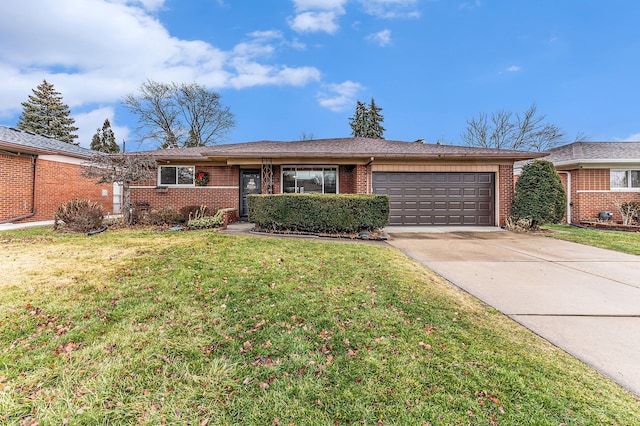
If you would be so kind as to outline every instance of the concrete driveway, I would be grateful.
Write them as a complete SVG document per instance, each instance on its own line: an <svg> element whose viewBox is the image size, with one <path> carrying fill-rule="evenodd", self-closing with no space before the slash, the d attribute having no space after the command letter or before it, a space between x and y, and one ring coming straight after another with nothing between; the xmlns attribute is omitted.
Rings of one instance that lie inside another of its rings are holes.
<svg viewBox="0 0 640 426"><path fill-rule="evenodd" d="M391 227L386 230L390 237L388 243L439 274L457 286L497 309L549 341L610 377L636 394L640 396L640 257L558 240L546 237L515 233L493 229L493 232L476 232L467 228L462 233L458 227L454 232L423 232L429 228L405 230L399 227Z"/></svg>

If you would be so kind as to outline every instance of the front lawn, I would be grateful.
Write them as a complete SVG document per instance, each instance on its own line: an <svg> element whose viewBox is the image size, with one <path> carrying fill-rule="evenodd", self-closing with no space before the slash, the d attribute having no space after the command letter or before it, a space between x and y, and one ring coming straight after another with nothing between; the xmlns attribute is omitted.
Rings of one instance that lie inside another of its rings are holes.
<svg viewBox="0 0 640 426"><path fill-rule="evenodd" d="M110 231L94 236L57 234L43 229L1 232L0 289L0 424L45 424L334 425L338 424L477 425L640 425L640 400L575 359L454 287L390 247L379 245L220 235L207 231L180 232Z"/></svg>
<svg viewBox="0 0 640 426"><path fill-rule="evenodd" d="M640 255L640 233L634 232L630 232L614 231L582 228L574 226L564 225L546 225L543 227L557 232L545 234L547 236L555 238L579 243L636 255Z"/></svg>

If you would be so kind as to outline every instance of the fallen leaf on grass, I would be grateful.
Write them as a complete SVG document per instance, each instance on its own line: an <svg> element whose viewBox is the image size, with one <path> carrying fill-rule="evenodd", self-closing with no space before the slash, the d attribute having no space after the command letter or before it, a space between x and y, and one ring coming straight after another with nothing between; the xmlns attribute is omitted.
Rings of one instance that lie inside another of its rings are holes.
<svg viewBox="0 0 640 426"><path fill-rule="evenodd" d="M418 344L422 349L427 350L431 350L432 348L433 347L429 344L425 344L424 342L420 341Z"/></svg>

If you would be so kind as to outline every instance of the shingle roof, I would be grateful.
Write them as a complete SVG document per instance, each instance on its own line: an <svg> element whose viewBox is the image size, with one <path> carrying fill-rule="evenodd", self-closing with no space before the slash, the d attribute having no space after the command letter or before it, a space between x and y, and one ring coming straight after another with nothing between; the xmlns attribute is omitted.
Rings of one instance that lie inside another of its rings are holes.
<svg viewBox="0 0 640 426"><path fill-rule="evenodd" d="M15 128L4 126L0 126L0 150L15 151L33 154L60 154L74 157L87 158L91 156L94 152L91 150L57 140L49 137L38 135Z"/></svg>
<svg viewBox="0 0 640 426"><path fill-rule="evenodd" d="M519 151L469 147L463 146L431 144L416 142L409 142L362 138L337 138L302 141L285 142L277 141L264 141L219 145L207 147L177 148L146 152L159 159L181 159L226 158L258 158L265 157L276 158L299 157L331 157L354 158L372 157L397 158L491 158L514 159L520 160L540 157L545 154Z"/></svg>
<svg viewBox="0 0 640 426"><path fill-rule="evenodd" d="M570 144L555 148L549 151L549 156L543 159L556 163L561 163L574 161L597 160L603 162L607 162L607 160L626 160L640 162L640 142L575 142Z"/></svg>

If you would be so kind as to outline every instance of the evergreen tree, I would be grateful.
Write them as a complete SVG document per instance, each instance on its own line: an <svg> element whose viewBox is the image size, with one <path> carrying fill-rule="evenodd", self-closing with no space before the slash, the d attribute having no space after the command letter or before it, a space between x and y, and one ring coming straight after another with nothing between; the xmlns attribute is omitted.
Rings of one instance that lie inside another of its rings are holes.
<svg viewBox="0 0 640 426"><path fill-rule="evenodd" d="M74 126L75 120L70 117L70 111L68 106L62 102L62 97L60 93L56 91L53 85L44 80L44 82L31 91L34 93L28 97L28 101L22 103L23 111L19 119L17 126L22 130L29 131L37 134L51 137L74 145L79 145L74 141L78 136L72 132L79 130Z"/></svg>
<svg viewBox="0 0 640 426"><path fill-rule="evenodd" d="M90 147L93 150L108 153L116 153L120 152L120 148L116 142L115 136L108 119L105 119L104 123L102 128L97 130L92 139Z"/></svg>
<svg viewBox="0 0 640 426"><path fill-rule="evenodd" d="M384 128L381 124L384 120L383 116L380 114L381 108L376 106L373 97L369 106L359 101L357 101L356 109L353 117L349 118L353 137L361 137L383 139Z"/></svg>
<svg viewBox="0 0 640 426"><path fill-rule="evenodd" d="M515 186L515 193L512 203L511 210L512 216L516 219L526 219L531 221L530 228L535 229L540 225L547 223L558 223L563 219L566 208L566 194L560 177L556 171L554 165L548 161L538 160L524 166Z"/></svg>
<svg viewBox="0 0 640 426"><path fill-rule="evenodd" d="M367 129L366 123L367 121L367 110L366 105L359 101L358 100L355 111L354 116L350 118L350 125L352 129L352 137L366 137Z"/></svg>
<svg viewBox="0 0 640 426"><path fill-rule="evenodd" d="M368 135L367 137L371 138L384 139L383 134L385 130L381 123L385 120L384 119L380 112L382 108L376 106L373 98L372 98L369 106L368 113Z"/></svg>

